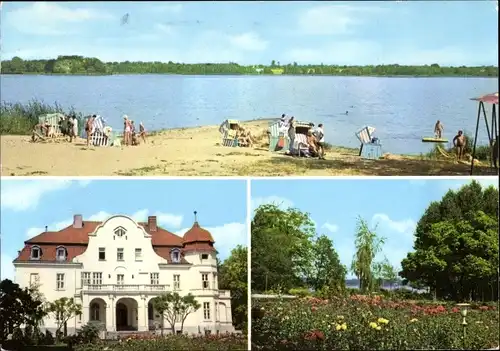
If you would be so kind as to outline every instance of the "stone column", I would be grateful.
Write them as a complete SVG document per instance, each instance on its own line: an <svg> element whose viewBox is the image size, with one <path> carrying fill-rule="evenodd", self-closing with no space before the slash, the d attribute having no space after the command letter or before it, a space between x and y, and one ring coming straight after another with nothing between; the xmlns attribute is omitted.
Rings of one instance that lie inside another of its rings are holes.
<svg viewBox="0 0 500 351"><path fill-rule="evenodd" d="M106 329L108 332L112 332L116 331L115 322L114 324L115 315L114 310L115 312L115 305L114 296L109 296L106 302Z"/></svg>
<svg viewBox="0 0 500 351"><path fill-rule="evenodd" d="M148 313L146 301L146 297L145 296L141 296L140 298L140 302L138 302L138 311L137 309L138 317L138 331L147 331L149 330L148 325L148 319L147 315Z"/></svg>

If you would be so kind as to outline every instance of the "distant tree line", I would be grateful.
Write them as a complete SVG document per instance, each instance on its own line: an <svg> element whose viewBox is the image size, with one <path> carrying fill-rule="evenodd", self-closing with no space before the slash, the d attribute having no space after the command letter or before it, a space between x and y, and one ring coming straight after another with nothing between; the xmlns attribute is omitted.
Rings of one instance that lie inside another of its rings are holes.
<svg viewBox="0 0 500 351"><path fill-rule="evenodd" d="M437 64L418 66L407 66L395 64L383 65L349 66L319 64L311 65L300 65L296 62L284 64L274 60L268 65L255 65L245 66L234 63L204 63L190 64L170 62L133 62L129 61L119 62L103 62L97 58L91 58L74 55L70 56L59 56L55 59L25 60L19 57L14 57L10 60L1 61L1 74L50 74L83 75L140 74L174 74L197 75L248 75L271 74L296 75L325 75L348 76L459 76L486 77L498 77L498 66L459 67L443 67Z"/></svg>

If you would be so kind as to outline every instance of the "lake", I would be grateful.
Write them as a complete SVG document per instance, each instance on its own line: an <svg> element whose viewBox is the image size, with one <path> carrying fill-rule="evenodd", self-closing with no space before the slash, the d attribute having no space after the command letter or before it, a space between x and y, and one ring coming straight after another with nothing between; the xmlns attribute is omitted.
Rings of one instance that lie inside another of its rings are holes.
<svg viewBox="0 0 500 351"><path fill-rule="evenodd" d="M417 78L302 76L193 76L157 75L72 76L2 75L0 84L2 100L12 102L26 102L35 98L50 103L56 101L64 107L74 106L76 110L86 114L96 113L102 115L113 128L121 130L123 113L138 121L143 121L148 130L219 124L226 118L245 120L260 118L279 117L283 112L300 120L307 120L325 125L326 141L337 146L359 147L354 132L366 125L375 127L377 137L381 140L384 152L410 154L426 153L432 146L421 142L422 136L433 136L434 123L439 118L445 126L444 137L451 140L459 128L473 134L477 112L477 104L469 98L498 91L498 78ZM483 123L479 138L481 142L487 142L487 135Z"/></svg>

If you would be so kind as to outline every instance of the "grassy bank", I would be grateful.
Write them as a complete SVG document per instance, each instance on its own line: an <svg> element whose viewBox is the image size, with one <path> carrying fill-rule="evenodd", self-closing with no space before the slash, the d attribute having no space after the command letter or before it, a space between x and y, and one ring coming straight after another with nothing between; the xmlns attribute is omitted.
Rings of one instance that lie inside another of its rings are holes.
<svg viewBox="0 0 500 351"><path fill-rule="evenodd" d="M0 105L0 135L30 135L33 129L38 122L38 117L42 115L57 113L61 113L66 115L74 113L79 121L79 125L82 125L83 119L83 114L75 111L73 107L65 109L56 102L52 105L46 103L42 101L33 100L26 104L18 103L11 103L2 101Z"/></svg>
<svg viewBox="0 0 500 351"><path fill-rule="evenodd" d="M476 145L476 151L475 158L480 161L489 161L491 157L490 151L492 151L488 145ZM444 156L440 153L439 149L439 145L434 145L431 151L428 152L425 156L429 159L435 160L444 158ZM466 136L466 141L465 154L469 154L472 155L474 139L468 132L464 132L465 138ZM453 147L449 147L451 148L445 149L445 151L455 157L456 153L455 149Z"/></svg>

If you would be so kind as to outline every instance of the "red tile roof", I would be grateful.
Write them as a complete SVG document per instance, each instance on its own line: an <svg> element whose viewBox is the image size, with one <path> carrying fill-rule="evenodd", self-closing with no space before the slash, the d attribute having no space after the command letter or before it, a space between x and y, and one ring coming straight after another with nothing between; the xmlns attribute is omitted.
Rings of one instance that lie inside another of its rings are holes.
<svg viewBox="0 0 500 351"><path fill-rule="evenodd" d="M72 259L86 251L89 239L88 234L93 232L103 222L89 221L83 221L83 228L76 228L72 225L57 231L50 231L44 232L24 242L26 246L19 252L19 256L13 262L37 262L37 260L30 260L31 248L38 245L42 251L41 262L61 262L56 260L56 248L59 246L64 246L68 253L66 262L71 262ZM144 228L146 232L152 236L152 244L156 253L171 263L170 249L177 247L183 252L187 250L208 251L214 251L213 245L214 241L210 233L200 227L196 221L193 227L182 238L160 227L153 231L150 230L148 223L142 222L137 223ZM181 263L188 263L182 256ZM187 243L190 247L186 247Z"/></svg>

